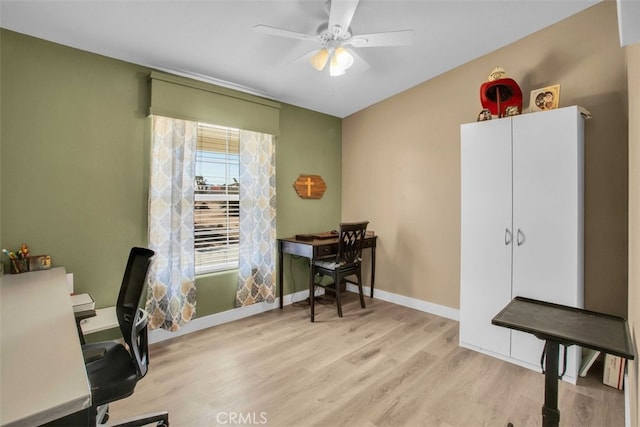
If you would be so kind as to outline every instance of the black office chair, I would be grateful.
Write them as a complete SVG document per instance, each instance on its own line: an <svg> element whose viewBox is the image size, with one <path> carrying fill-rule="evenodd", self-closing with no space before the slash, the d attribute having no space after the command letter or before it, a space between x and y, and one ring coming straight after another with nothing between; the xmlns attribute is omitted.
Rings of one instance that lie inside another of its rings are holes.
<svg viewBox="0 0 640 427"><path fill-rule="evenodd" d="M311 272L313 279L309 290L310 294L311 322L314 322L315 299L314 296L316 286L324 288L325 292L329 292L335 295L336 304L339 317L343 317L341 295L341 286L347 277L355 275L357 280L361 308L366 309L363 295L361 271L362 248L368 222L360 222L356 223L344 223L340 224L338 247L338 251L335 259L327 260L321 260L313 262ZM326 284L322 282L324 276L332 277L332 283Z"/></svg>
<svg viewBox="0 0 640 427"><path fill-rule="evenodd" d="M147 313L139 307L149 266L154 252L148 249L135 247L131 249L116 305L116 313L120 329L126 345L116 341L101 342L82 345L88 377L91 387L92 406L99 424L108 421L108 404L132 395L138 381L146 375L148 367ZM160 412L127 420L116 426L141 426L155 422L157 426L169 426L168 412Z"/></svg>

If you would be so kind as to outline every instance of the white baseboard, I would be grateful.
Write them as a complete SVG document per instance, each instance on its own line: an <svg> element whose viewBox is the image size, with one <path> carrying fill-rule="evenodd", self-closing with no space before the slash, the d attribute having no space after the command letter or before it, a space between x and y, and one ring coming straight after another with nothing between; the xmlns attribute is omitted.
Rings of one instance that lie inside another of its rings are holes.
<svg viewBox="0 0 640 427"><path fill-rule="evenodd" d="M459 311L460 310L422 300L393 293L378 289L374 289L374 298L389 302L406 307L447 318L453 320L459 321ZM356 285L348 282L347 290L357 293L358 289ZM363 291L365 295L370 295L370 287L363 286Z"/></svg>
<svg viewBox="0 0 640 427"><path fill-rule="evenodd" d="M264 312L279 308L279 303L277 299L274 303L262 302L239 308L232 309L227 311L214 314L195 319L185 325L178 332L172 332L161 329L149 330L149 344L156 343L222 324L248 317ZM307 298L309 291L305 290L291 294L285 295L283 305L290 305L292 300L299 301Z"/></svg>
<svg viewBox="0 0 640 427"><path fill-rule="evenodd" d="M624 391L625 413L625 427L631 427L630 401L630 397L628 377L628 361L627 361L624 378Z"/></svg>
<svg viewBox="0 0 640 427"><path fill-rule="evenodd" d="M210 315L195 319L188 323L175 333L160 329L150 330L149 335L149 344L156 343L226 323L244 318L275 309L279 307L277 299L274 303L263 302ZM459 321L459 310L433 303L380 290L375 290L374 298L450 319ZM308 289L291 294L285 295L283 305L290 305L293 300L298 301L308 298ZM349 283L346 289L357 294L358 290L356 285ZM364 295L370 295L370 287L363 287Z"/></svg>

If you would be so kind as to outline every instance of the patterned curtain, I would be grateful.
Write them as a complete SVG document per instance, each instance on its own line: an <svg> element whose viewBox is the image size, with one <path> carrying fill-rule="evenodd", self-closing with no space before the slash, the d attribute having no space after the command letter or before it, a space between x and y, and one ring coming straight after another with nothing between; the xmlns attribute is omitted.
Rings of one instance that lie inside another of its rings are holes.
<svg viewBox="0 0 640 427"><path fill-rule="evenodd" d="M151 163L149 201L149 246L156 254L148 275L148 293L146 309L149 314L149 325L151 329L161 328L171 331L176 331L183 325L194 317L196 300L194 257L194 214L195 156L197 133L197 123L158 116L153 116L153 135L151 151Z"/></svg>
<svg viewBox="0 0 640 427"><path fill-rule="evenodd" d="M239 131L240 148L240 230L238 288L236 296L236 308L262 301L273 302L275 298L275 267L276 245L275 214L276 210L275 187L275 153L273 136L244 130Z"/></svg>

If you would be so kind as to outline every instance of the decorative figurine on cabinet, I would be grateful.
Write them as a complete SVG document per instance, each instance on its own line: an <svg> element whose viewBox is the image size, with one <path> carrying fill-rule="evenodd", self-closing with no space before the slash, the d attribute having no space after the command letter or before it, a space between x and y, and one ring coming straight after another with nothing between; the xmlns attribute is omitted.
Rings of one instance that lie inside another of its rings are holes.
<svg viewBox="0 0 640 427"><path fill-rule="evenodd" d="M507 116L507 108L510 116L522 113L522 93L518 84L512 79L506 77L506 72L500 67L496 67L488 77L488 81L482 84L480 88L480 95L481 103L484 109L488 109L492 115L499 118Z"/></svg>
<svg viewBox="0 0 640 427"><path fill-rule="evenodd" d="M487 109L483 109L479 114L477 120L478 121L482 121L491 120L492 118L491 112Z"/></svg>
<svg viewBox="0 0 640 427"><path fill-rule="evenodd" d="M503 117L509 117L517 115L521 114L520 113L517 106L515 106L511 105L513 106L508 106L505 110Z"/></svg>

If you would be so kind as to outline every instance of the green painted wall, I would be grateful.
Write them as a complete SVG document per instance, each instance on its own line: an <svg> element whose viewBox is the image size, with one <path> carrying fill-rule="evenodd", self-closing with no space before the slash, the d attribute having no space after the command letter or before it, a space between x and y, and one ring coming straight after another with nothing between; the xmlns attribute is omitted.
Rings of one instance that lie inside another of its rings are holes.
<svg viewBox="0 0 640 427"><path fill-rule="evenodd" d="M13 249L24 243L29 244L34 254L51 254L54 264L74 273L76 291L92 293L98 307L112 305L116 298L129 248L136 245L146 245L150 123L147 113L149 94L147 78L151 69L66 47L5 30L0 30L1 55L0 84L1 97L0 112L0 246ZM277 205L277 236L284 237L299 233L334 229L340 221L341 203L341 119L284 104L280 116L280 134L276 141ZM233 271L202 276L197 279L197 317L233 309L237 273ZM301 200L291 186L300 173L321 175L329 185L325 196L319 200ZM306 262L285 260L285 293L295 290L303 290L307 279Z"/></svg>
<svg viewBox="0 0 640 427"><path fill-rule="evenodd" d="M68 272L74 272L77 291L91 293L99 306L112 305L115 300L130 246L146 244L146 216L149 158L149 121L145 113L148 103L146 76L149 72L144 68L67 48L3 30L1 36L2 97L1 102L2 168L2 246L13 249L24 243L30 245L33 254L51 254L55 266L65 266Z"/></svg>

